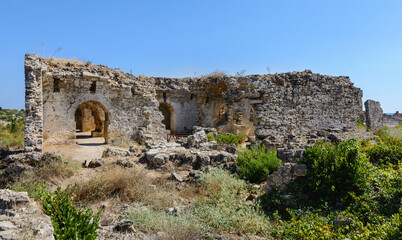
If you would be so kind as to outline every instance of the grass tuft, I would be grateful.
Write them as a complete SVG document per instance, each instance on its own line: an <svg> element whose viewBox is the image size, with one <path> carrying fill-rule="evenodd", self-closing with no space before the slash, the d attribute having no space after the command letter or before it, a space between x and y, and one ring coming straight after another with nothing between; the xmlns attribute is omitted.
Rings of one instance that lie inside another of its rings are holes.
<svg viewBox="0 0 402 240"><path fill-rule="evenodd" d="M117 166L111 166L111 167L102 172L98 173L88 180L77 184L77 186L74 192L78 201L85 203L88 203L110 199L115 199L126 202L139 202L159 208L171 207L173 203L175 195L163 182L156 182L152 180L142 171L131 168L121 168ZM156 184L157 190L152 186Z"/></svg>

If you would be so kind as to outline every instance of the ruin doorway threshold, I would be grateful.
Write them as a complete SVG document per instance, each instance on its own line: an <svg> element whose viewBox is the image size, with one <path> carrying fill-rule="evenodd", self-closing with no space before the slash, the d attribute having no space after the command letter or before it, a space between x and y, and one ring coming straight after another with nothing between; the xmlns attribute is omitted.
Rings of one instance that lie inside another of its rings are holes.
<svg viewBox="0 0 402 240"><path fill-rule="evenodd" d="M91 133L90 131L86 132L76 131L76 143L77 145L86 146L96 146L105 145L105 138L103 137L91 137Z"/></svg>

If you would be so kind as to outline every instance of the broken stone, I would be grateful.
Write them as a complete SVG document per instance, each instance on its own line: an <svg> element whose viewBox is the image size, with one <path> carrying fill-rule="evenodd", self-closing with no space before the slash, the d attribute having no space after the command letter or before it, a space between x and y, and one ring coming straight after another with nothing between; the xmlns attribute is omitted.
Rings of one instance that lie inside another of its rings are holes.
<svg viewBox="0 0 402 240"><path fill-rule="evenodd" d="M82 165L83 168L96 168L102 166L103 162L103 160L101 159L97 159L93 160L89 160L91 161L85 160L84 163Z"/></svg>
<svg viewBox="0 0 402 240"><path fill-rule="evenodd" d="M379 102L377 101L371 100L367 100L364 104L365 107L366 123L367 130L370 130L375 131L379 129L383 128L383 111Z"/></svg>
<svg viewBox="0 0 402 240"><path fill-rule="evenodd" d="M116 148L108 147L109 148L105 149L102 155L103 158L115 156L129 156L130 154L130 152L129 151Z"/></svg>
<svg viewBox="0 0 402 240"><path fill-rule="evenodd" d="M292 169L294 175L297 176L306 176L307 174L307 166L304 164L296 164L298 165L294 165Z"/></svg>
<svg viewBox="0 0 402 240"><path fill-rule="evenodd" d="M113 231L120 232L135 232L135 230L133 226L133 221L126 219L124 219L117 223L113 229Z"/></svg>
<svg viewBox="0 0 402 240"><path fill-rule="evenodd" d="M171 179L174 180L178 181L179 182L183 182L183 178L181 176L174 172L174 173L171 174Z"/></svg>
<svg viewBox="0 0 402 240"><path fill-rule="evenodd" d="M128 168L132 168L134 165L130 159L128 158L124 158L122 159L118 159L115 164L122 167Z"/></svg>
<svg viewBox="0 0 402 240"><path fill-rule="evenodd" d="M203 143L207 143L208 141L208 139L204 130L201 130L188 137L187 140L188 147L192 147L196 148L200 146Z"/></svg>
<svg viewBox="0 0 402 240"><path fill-rule="evenodd" d="M18 228L14 225L14 224L9 221L0 221L0 231L5 231L9 230Z"/></svg>
<svg viewBox="0 0 402 240"><path fill-rule="evenodd" d="M173 207L175 208L170 208L168 209L169 213L174 214L172 215L178 216L180 213L180 208L178 207Z"/></svg>

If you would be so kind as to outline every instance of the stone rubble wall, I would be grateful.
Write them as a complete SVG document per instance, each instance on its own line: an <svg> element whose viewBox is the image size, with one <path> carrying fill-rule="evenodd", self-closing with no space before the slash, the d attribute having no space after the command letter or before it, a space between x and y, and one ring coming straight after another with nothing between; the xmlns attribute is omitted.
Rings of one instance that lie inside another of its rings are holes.
<svg viewBox="0 0 402 240"><path fill-rule="evenodd" d="M75 142L75 111L83 103L89 101L99 103L108 115L108 142L133 140L145 143L149 146L166 142L166 130L162 122L163 116L159 109L159 103L169 104L173 110L175 132L190 132L194 126L213 127L220 132L242 132L259 140L264 140L266 144L277 148L286 146L289 141L299 142L308 134L319 131L330 131L341 132L353 130L362 108L362 91L351 83L348 77L335 77L315 74L310 71L263 75L237 76L213 75L194 78L160 78L136 76L125 73L119 69L111 69L101 65L93 65L66 60L44 59L28 53L26 57L27 119L26 150L41 150L42 140L44 145L63 144L71 144ZM95 81L97 91L90 91ZM56 80L60 91L54 91Z"/></svg>
<svg viewBox="0 0 402 240"><path fill-rule="evenodd" d="M42 79L43 73L47 68L46 64L41 63L36 61L36 56L32 55L25 55L25 100L26 118L26 122L24 142L24 151L29 152L35 151L40 152L42 151L43 135L43 102Z"/></svg>
<svg viewBox="0 0 402 240"><path fill-rule="evenodd" d="M87 65L70 61L60 61L43 58L30 54L26 56L26 81L27 95L26 99L27 111L27 136L26 146L36 146L39 150L43 140L43 145L66 144L75 144L75 111L82 104L88 101L96 102L105 109L108 115L108 142L113 142L134 140L145 143L150 142L165 141L166 132L161 122L163 117L158 110L158 104L154 87L149 81L125 73L118 69L111 69L101 65ZM96 82L96 91L91 93L90 89L93 82ZM58 91L54 91L55 80L58 80Z"/></svg>
<svg viewBox="0 0 402 240"><path fill-rule="evenodd" d="M27 239L34 240L53 240L54 238L53 234L54 230L49 216L45 215L41 210L41 206L33 200L31 200L26 192L16 192L6 189L0 189L0 239L8 239L23 240Z"/></svg>
<svg viewBox="0 0 402 240"><path fill-rule="evenodd" d="M402 113L401 115L398 111L392 115L384 114L383 115L383 122L384 124L393 125L397 125L402 123Z"/></svg>
<svg viewBox="0 0 402 240"><path fill-rule="evenodd" d="M365 109L366 121L367 131L370 130L375 131L379 129L383 128L383 111L379 102L377 101L372 100L368 100L363 104L365 105Z"/></svg>

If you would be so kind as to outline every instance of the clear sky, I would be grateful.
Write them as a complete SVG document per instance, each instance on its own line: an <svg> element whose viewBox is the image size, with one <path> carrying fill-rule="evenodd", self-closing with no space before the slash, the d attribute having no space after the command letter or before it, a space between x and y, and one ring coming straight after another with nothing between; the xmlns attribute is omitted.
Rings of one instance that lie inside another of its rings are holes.
<svg viewBox="0 0 402 240"><path fill-rule="evenodd" d="M200 76L219 70L231 74L244 70L246 74L262 74L280 72L309 70L326 75L349 76L356 86L363 90L363 100L372 99L380 101L385 112L402 111L402 1L398 0L250 0L143 0L139 1L67 0L63 1L49 0L0 0L0 107L24 109L24 54L31 53L48 57L73 58L124 70L136 75L173 77Z"/></svg>

